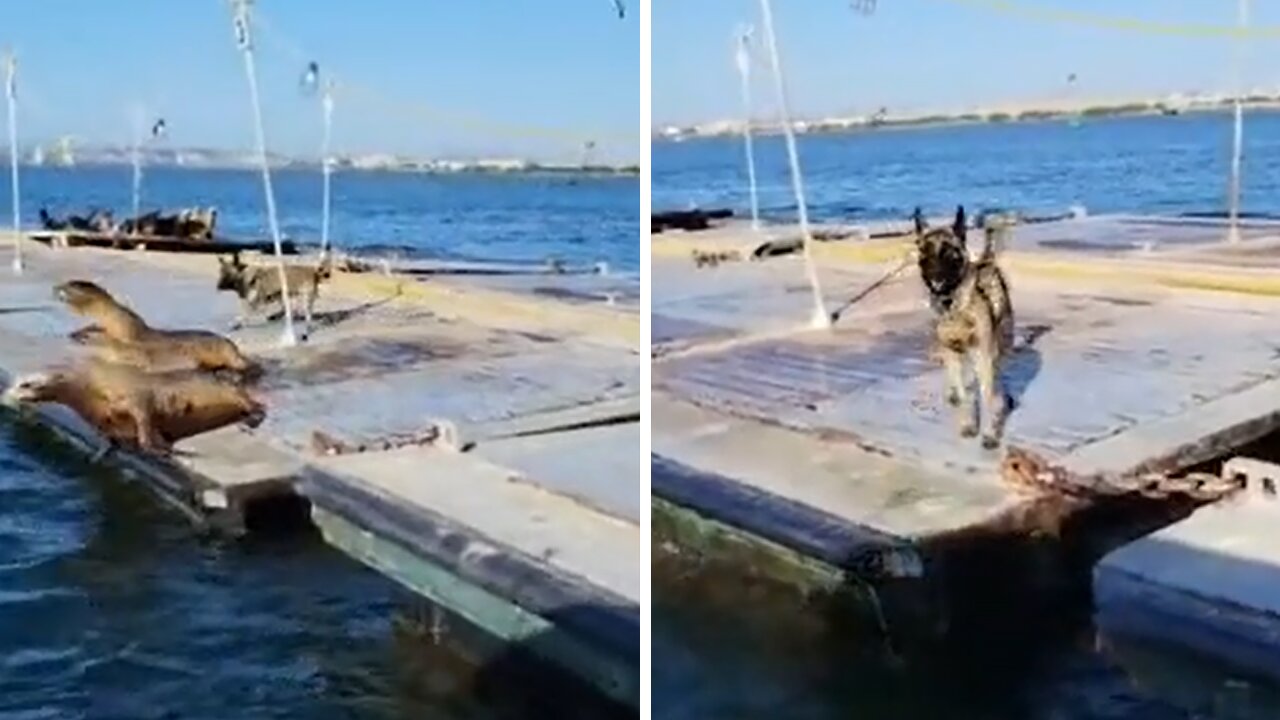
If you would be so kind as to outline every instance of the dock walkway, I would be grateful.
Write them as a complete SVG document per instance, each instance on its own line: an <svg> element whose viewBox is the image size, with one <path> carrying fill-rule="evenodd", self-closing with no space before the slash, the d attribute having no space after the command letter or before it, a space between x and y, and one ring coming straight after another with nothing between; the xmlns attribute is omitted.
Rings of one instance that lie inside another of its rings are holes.
<svg viewBox="0 0 1280 720"><path fill-rule="evenodd" d="M1145 471L1175 472L1219 456L1280 426L1280 344L1275 331L1280 309L1280 284L1272 271L1280 229L1268 224L1246 227L1245 243L1224 247L1221 224L1100 216L1019 227L1002 260L1011 281L1020 347L1006 368L1006 383L1017 402L1000 451L984 451L976 440L961 440L943 394L941 365L930 356L931 318L914 265L848 309L833 330L809 330L812 296L798 255L734 262L697 270L691 250L747 249L759 243L746 226L655 236L653 252L653 429L655 526L702 550L745 549L802 584L824 587L845 582L849 573L894 578L919 576L932 542L1015 517L1034 497L1005 483L1012 457L1033 458L1038 472L1049 471L1084 485L1100 476L1120 480ZM830 310L875 283L900 263L910 244L904 237L867 240L864 236L818 243L814 249Z"/></svg>
<svg viewBox="0 0 1280 720"><path fill-rule="evenodd" d="M181 442L172 463L115 451L106 460L141 476L194 517L233 528L246 522L263 500L299 493L308 499L312 517L330 543L505 640L528 647L624 703L638 702L639 602L647 573L641 559L638 317L633 309L593 301L563 302L535 291L558 280L503 291L469 284L465 278L416 280L393 276L339 274L322 291L312 338L297 348L281 349L279 322L227 333L267 367L259 389L269 417L256 431L227 428ZM65 335L83 323L53 301L52 284L75 277L99 282L158 328L206 328L226 333L238 306L233 294L214 291L217 263L213 257L86 249L52 249L28 243L28 269L22 276L0 275L0 373L7 377L48 368L76 351ZM90 450L100 441L65 409L46 405L38 417ZM363 452L329 455L315 448L316 432ZM431 437L451 428L469 449L463 453L443 443L401 441Z"/></svg>

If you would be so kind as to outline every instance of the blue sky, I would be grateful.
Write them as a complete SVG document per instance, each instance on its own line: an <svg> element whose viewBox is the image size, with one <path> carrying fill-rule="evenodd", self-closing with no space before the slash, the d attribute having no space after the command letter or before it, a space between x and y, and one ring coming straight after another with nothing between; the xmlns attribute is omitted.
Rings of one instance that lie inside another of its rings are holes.
<svg viewBox="0 0 1280 720"><path fill-rule="evenodd" d="M302 98L296 86L305 64L288 47L297 47L359 88L359 96L339 96L334 143L339 151L511 155L577 159L583 141L595 137L600 157L635 161L639 142L639 0L628 0L628 17L618 20L610 0L256 0L269 25L258 33L260 75L272 148L295 154L315 153L319 140L319 106ZM7 0L0 4L0 44L12 44L20 54L21 129L26 142L73 134L91 141L126 142L131 132L131 108L140 102L166 118L174 145L246 148L253 146L245 73L234 44L227 0Z"/></svg>
<svg viewBox="0 0 1280 720"><path fill-rule="evenodd" d="M879 0L875 14L866 18L850 10L848 0L773 0L774 16L796 116L867 112L881 106L906 109L954 109L978 104L1062 96L1068 73L1077 73L1076 94L1082 97L1110 97L1195 90L1212 91L1230 88L1230 43L1225 40L1136 35L1109 30L1045 24L940 0ZM737 76L731 63L732 29L743 21L758 24L758 0L653 0L653 111L655 123L683 123L740 116ZM1235 24L1235 0L1018 0L1022 4L1176 23ZM1280 41L1257 41L1250 50L1245 79L1253 85L1280 87L1280 66L1274 62ZM1280 3L1253 0L1253 18L1260 25L1280 25ZM757 92L762 104L773 95L763 84Z"/></svg>

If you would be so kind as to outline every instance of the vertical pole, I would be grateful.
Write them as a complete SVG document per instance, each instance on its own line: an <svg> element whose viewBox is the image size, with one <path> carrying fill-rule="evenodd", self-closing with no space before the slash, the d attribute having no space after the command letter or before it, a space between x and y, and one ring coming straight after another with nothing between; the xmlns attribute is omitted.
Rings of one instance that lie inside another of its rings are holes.
<svg viewBox="0 0 1280 720"><path fill-rule="evenodd" d="M24 271L23 242L21 227L19 168L16 117L16 56L11 50L6 56L6 89L8 120L9 145L11 164L12 222L14 235L15 251L12 264L14 274L20 274Z"/></svg>
<svg viewBox="0 0 1280 720"><path fill-rule="evenodd" d="M750 73L750 42L752 31L750 26L740 29L736 44L736 63L740 78L742 100L744 111L743 132L749 184L752 230L758 232L760 228L759 209L752 134L752 122L753 110L751 100Z"/></svg>
<svg viewBox="0 0 1280 720"><path fill-rule="evenodd" d="M331 185L332 163L330 153L332 118L334 106L333 88L331 82L326 82L322 100L323 122L322 147L322 168L323 184L322 207L321 244L321 261L326 260L329 250L330 219L331 205Z"/></svg>
<svg viewBox="0 0 1280 720"><path fill-rule="evenodd" d="M234 14L233 21L238 45L243 55L251 102L257 146L263 181L264 192L269 224L278 268L285 319L285 329L281 341L283 346L289 347L297 344L297 337L295 333L291 299L289 294L288 279L283 260L282 243L270 173L265 134L262 117L250 31L249 4L251 0L231 0Z"/></svg>
<svg viewBox="0 0 1280 720"><path fill-rule="evenodd" d="M797 204L799 224L802 237L804 259L813 294L814 307L811 325L816 328L831 327L832 320L825 307L819 279L812 254L812 240L796 143L787 100L787 95L775 36L770 0L760 0L765 38L770 55L775 84L790 166L792 184Z"/></svg>
<svg viewBox="0 0 1280 720"><path fill-rule="evenodd" d="M1244 86L1243 69L1245 37L1238 37L1235 42L1234 73L1235 90L1233 140L1229 187L1229 222L1228 241L1237 244L1240 240L1239 218L1242 187L1243 115ZM1247 29L1249 22L1249 0L1238 0L1238 24L1242 31Z"/></svg>

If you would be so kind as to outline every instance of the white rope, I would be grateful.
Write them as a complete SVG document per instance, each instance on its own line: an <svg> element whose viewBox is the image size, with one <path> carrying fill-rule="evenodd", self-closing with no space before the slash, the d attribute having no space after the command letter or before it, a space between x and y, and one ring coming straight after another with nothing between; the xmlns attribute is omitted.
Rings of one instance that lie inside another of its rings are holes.
<svg viewBox="0 0 1280 720"><path fill-rule="evenodd" d="M19 165L16 118L16 76L17 68L16 57L11 51L6 57L6 88L9 143L11 163L12 215L15 249L12 267L14 274L20 274L24 271L23 240L21 231L20 206Z"/></svg>
<svg viewBox="0 0 1280 720"><path fill-rule="evenodd" d="M1243 69L1246 39L1242 36L1234 41L1234 65L1233 69L1235 86L1233 140L1229 186L1229 222L1228 241L1233 243L1240 242L1239 216L1242 187L1243 117L1244 90ZM1238 22L1242 31L1247 29L1249 22L1249 0L1238 0Z"/></svg>
<svg viewBox="0 0 1280 720"><path fill-rule="evenodd" d="M139 106L135 111L132 155L133 173L132 202L132 213L131 234L138 235L139 225L137 220L140 216L142 176L141 146L145 111Z"/></svg>
<svg viewBox="0 0 1280 720"><path fill-rule="evenodd" d="M331 82L326 82L322 100L323 122L322 147L321 151L323 183L321 232L321 263L327 258L329 250L330 218L331 210L331 188L332 160L330 152L332 120L334 106L333 87Z"/></svg>
<svg viewBox="0 0 1280 720"><path fill-rule="evenodd" d="M282 338L282 345L289 347L297 344L297 337L295 333L292 306L283 256L281 236L272 184L253 53L249 19L249 0L231 0L233 7L233 27L238 45L243 55L252 108L257 145L261 169L270 230L274 248L281 287L281 294L285 318L285 328Z"/></svg>
<svg viewBox="0 0 1280 720"><path fill-rule="evenodd" d="M796 142L775 35L770 0L760 0L766 44L770 54L775 84L790 166L792 185L796 200L806 268L814 299L814 309L810 324L816 328L830 327L832 323L831 317L826 310L816 266L813 259L812 246L813 241L810 229Z"/></svg>
<svg viewBox="0 0 1280 720"><path fill-rule="evenodd" d="M753 30L749 25L740 29L736 38L735 62L740 77L742 98L744 110L743 132L749 184L751 217L753 231L759 231L760 227L757 181L756 176L752 132L752 121L753 111L751 99L750 76L750 44Z"/></svg>

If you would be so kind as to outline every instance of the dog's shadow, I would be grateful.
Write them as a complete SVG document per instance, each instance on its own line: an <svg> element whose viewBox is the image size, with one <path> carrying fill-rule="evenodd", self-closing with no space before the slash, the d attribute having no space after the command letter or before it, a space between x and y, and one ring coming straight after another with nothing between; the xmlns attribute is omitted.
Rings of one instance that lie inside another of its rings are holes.
<svg viewBox="0 0 1280 720"><path fill-rule="evenodd" d="M315 312L312 317L311 330L332 328L374 311L380 307L387 305L399 297L403 292L398 290L396 294L379 300L373 300L348 308ZM284 310L278 310L265 317L265 323L275 323L284 319Z"/></svg>
<svg viewBox="0 0 1280 720"><path fill-rule="evenodd" d="M1002 379L1014 412L1021 405L1023 396L1042 369L1042 355L1036 346L1042 337L1052 331L1052 326L1045 324L1036 324L1025 327L1015 341L1014 351L1002 370Z"/></svg>

